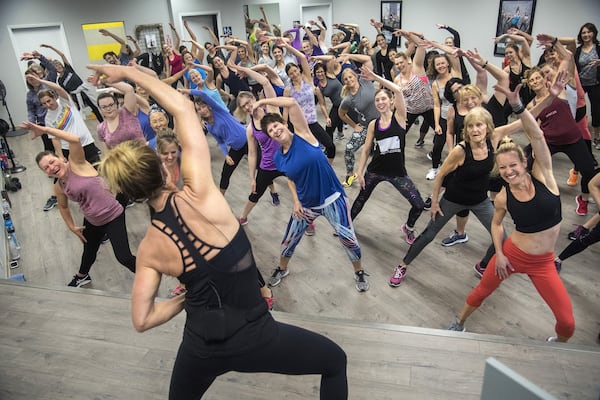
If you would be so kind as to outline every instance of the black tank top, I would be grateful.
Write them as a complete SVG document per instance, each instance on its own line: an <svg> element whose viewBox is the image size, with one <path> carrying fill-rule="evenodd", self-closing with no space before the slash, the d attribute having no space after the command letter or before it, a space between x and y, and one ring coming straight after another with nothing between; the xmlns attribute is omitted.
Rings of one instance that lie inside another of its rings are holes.
<svg viewBox="0 0 600 400"><path fill-rule="evenodd" d="M184 265L184 271L178 278L186 287L187 292L184 306L187 316L184 332L184 341L189 341L196 354L203 356L227 355L238 354L261 346L273 337L276 328L259 290L258 275L250 244L244 230L240 227L233 239L223 248L216 247L201 240L191 231L179 213L177 202L186 200L171 193L168 197L164 210L157 212L151 209L151 224L171 239L178 246ZM203 324L203 311L210 307L217 307L219 302L234 309L252 313L258 312L260 316L247 323L232 336L221 342L206 342L201 335ZM203 256L216 249L220 252L211 259L207 261Z"/></svg>
<svg viewBox="0 0 600 400"><path fill-rule="evenodd" d="M452 178L448 180L444 197L448 200L455 203L463 205L472 205L479 204L487 198L490 174L494 164L494 151L490 140L486 140L487 150L488 153L486 158L482 160L475 160L473 156L472 149L469 143L458 143L465 150L465 159L463 165L459 166L454 172Z"/></svg>
<svg viewBox="0 0 600 400"><path fill-rule="evenodd" d="M407 175L404 152L405 144L406 130L399 125L395 117L393 115L389 127L380 127L380 117L375 120L374 136L375 148L372 159L367 168L368 171L379 175L391 177L403 177Z"/></svg>
<svg viewBox="0 0 600 400"><path fill-rule="evenodd" d="M516 199L513 195L508 185L506 186L507 200L507 208L513 219L517 231L524 233L536 233L550 228L560 223L562 218L562 214L560 196L556 195L549 191L547 187L531 175L532 181L535 189L535 193L532 199L528 201L522 202Z"/></svg>

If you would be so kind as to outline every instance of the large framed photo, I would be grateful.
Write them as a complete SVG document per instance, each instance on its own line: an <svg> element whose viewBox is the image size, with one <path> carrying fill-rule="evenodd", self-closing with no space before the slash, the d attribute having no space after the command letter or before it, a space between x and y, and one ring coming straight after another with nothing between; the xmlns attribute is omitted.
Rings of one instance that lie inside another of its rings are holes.
<svg viewBox="0 0 600 400"><path fill-rule="evenodd" d="M496 37L508 32L509 29L514 28L518 29L531 35L535 10L536 0L500 0L498 19L496 33ZM494 55L499 56L504 56L504 52L506 44L503 40L500 42L495 44L494 51Z"/></svg>
<svg viewBox="0 0 600 400"><path fill-rule="evenodd" d="M401 29L402 5L402 1L381 1L381 17L380 21L385 25L390 27L394 29ZM391 39L391 32L384 30L382 32L386 38L387 42L389 43Z"/></svg>

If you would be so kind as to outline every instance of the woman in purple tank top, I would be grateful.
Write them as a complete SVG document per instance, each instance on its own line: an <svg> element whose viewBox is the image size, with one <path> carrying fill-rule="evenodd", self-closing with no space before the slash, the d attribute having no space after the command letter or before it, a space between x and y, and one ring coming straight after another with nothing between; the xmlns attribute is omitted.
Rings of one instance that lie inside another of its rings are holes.
<svg viewBox="0 0 600 400"><path fill-rule="evenodd" d="M49 151L43 151L36 156L36 163L47 175L56 179L54 190L57 198L60 213L67 226L83 243L84 247L79 269L67 286L78 287L91 283L89 272L96 259L97 252L105 235L110 239L115 256L119 262L131 271L135 272L136 257L131 253L126 230L124 209L107 187L92 164L85 159L85 155L79 136L68 132L27 122L23 125L33 132L34 138L49 134L69 143L69 156L67 161ZM68 206L68 200L77 202L84 217L83 226L76 226Z"/></svg>

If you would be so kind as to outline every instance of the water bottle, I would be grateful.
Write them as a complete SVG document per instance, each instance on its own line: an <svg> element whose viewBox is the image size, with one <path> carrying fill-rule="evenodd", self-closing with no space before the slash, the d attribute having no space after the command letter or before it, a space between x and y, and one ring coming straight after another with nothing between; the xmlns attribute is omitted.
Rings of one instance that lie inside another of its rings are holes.
<svg viewBox="0 0 600 400"><path fill-rule="evenodd" d="M13 223L9 212L3 212L4 223L7 233L11 234L15 232L14 224Z"/></svg>
<svg viewBox="0 0 600 400"><path fill-rule="evenodd" d="M8 240L9 254L12 261L17 260L21 257L20 250L20 245L15 235L13 234L8 234L7 239Z"/></svg>

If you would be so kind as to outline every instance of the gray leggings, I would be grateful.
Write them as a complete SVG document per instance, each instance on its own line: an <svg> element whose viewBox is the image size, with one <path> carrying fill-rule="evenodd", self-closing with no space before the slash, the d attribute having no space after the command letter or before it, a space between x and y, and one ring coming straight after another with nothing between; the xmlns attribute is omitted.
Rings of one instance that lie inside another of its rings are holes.
<svg viewBox="0 0 600 400"><path fill-rule="evenodd" d="M355 152L365 143L367 128L365 127L360 133L353 131L351 136L348 140L346 146L344 155L344 159L346 168L346 174L349 175L353 174L354 170L355 158Z"/></svg>
<svg viewBox="0 0 600 400"><path fill-rule="evenodd" d="M448 200L444 197L442 197L439 204L444 215L437 214L435 220L431 220L424 231L415 241L409 249L403 260L407 265L413 261L420 253L436 236L439 232L453 216L462 210L467 209L471 211L478 219L491 235L491 224L494 212L494 208L490 200L486 198L485 200L475 205L464 205L455 203ZM495 250L493 243L489 247L486 254L485 259L490 259Z"/></svg>

